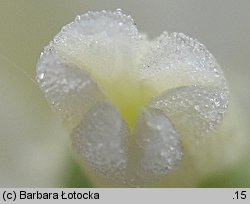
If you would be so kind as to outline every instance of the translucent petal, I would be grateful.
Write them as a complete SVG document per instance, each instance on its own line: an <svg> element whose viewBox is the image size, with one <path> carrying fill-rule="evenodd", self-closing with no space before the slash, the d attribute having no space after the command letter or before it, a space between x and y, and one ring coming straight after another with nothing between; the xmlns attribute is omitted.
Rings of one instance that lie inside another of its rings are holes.
<svg viewBox="0 0 250 204"><path fill-rule="evenodd" d="M144 109L140 114L137 121L136 128L137 143L142 150L142 157L139 166L138 172L145 182L145 180L150 180L162 176L166 174L175 168L183 156L181 143L179 135L170 121L164 114L161 110L153 109Z"/></svg>
<svg viewBox="0 0 250 204"><path fill-rule="evenodd" d="M112 105L108 103L101 103L96 105L88 112L86 116L75 130L72 135L74 148L82 160L86 162L96 170L103 175L111 179L124 180L126 165L127 167L127 144L126 140L128 137L129 131L127 126L123 120L120 115Z"/></svg>
<svg viewBox="0 0 250 204"><path fill-rule="evenodd" d="M88 74L75 65L58 56L58 54L53 50L49 50L40 56L37 66L37 80L39 85L45 94L48 101L52 107L62 118L64 122L70 130L76 126L81 120L83 116L94 104L103 99L103 97L97 86L91 79Z"/></svg>
<svg viewBox="0 0 250 204"><path fill-rule="evenodd" d="M182 87L164 92L162 95L153 99L150 105L150 107L158 109L163 111L166 115L173 123L182 136L187 135L190 137L204 135L211 130L213 130L217 124L221 121L226 110L228 103L228 93L224 90L217 88L197 86L190 86L188 87Z"/></svg>
<svg viewBox="0 0 250 204"><path fill-rule="evenodd" d="M226 83L223 72L213 56L205 47L204 45L200 43L195 39L188 37L181 33L173 33L169 34L165 32L157 39L153 42L149 51L142 59L142 65L140 68L141 78L154 87L160 92L169 89L179 87L192 85L217 86L221 88L226 88Z"/></svg>
<svg viewBox="0 0 250 204"><path fill-rule="evenodd" d="M130 75L134 70L130 67L134 67L135 62L140 52L138 51L139 47L139 42L141 38L135 25L135 23L131 17L124 14L119 10L113 12L104 10L100 12L89 12L81 16L77 16L75 20L62 28L61 32L54 38L49 47L55 48L60 54L76 63L81 67L89 72L94 78L102 81L105 80L109 81L113 78L122 77L122 75Z"/></svg>

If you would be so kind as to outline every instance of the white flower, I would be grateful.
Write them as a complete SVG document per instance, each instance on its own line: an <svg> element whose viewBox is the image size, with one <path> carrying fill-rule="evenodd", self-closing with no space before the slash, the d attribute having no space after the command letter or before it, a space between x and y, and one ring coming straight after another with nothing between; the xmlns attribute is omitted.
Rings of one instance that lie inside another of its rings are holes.
<svg viewBox="0 0 250 204"><path fill-rule="evenodd" d="M45 49L40 58L37 65L37 80L47 99L53 108L61 117L72 136L73 146L82 162L91 169L93 169L108 179L120 184L133 185L141 185L177 171L183 165L188 166L188 161L197 154L196 149L211 135L211 131L216 130L222 119L228 105L228 90L223 72L213 56L206 50L205 46L196 40L179 33L169 34L165 32L155 40L149 41L145 35L139 33L132 18L124 14L120 10L112 11L92 12L79 16L71 23L63 27L61 31Z"/></svg>

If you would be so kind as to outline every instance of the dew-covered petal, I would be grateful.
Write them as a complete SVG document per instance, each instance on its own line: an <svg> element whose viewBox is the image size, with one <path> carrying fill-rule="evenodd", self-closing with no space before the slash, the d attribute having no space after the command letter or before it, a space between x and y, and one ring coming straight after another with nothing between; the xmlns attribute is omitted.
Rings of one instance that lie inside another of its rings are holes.
<svg viewBox="0 0 250 204"><path fill-rule="evenodd" d="M61 116L64 123L70 130L79 124L84 114L96 103L104 99L96 84L91 79L89 75L74 64L67 61L63 58L58 56L58 54L53 50L49 50L42 54L37 64L37 80L39 85L44 93L46 98L53 109Z"/></svg>
<svg viewBox="0 0 250 204"><path fill-rule="evenodd" d="M155 108L163 111L167 117L171 119L177 130L183 135L191 137L205 135L210 131L215 129L216 125L221 121L226 110L228 105L228 94L225 90L218 88L213 87L193 86L183 87L169 90L163 93L159 96L153 99L150 104L150 108Z"/></svg>
<svg viewBox="0 0 250 204"><path fill-rule="evenodd" d="M141 150L141 154L142 156L139 162L138 173L139 177L143 178L144 181L158 178L172 171L177 165L182 158L183 154L182 150L181 139L175 128L171 122L161 110L148 108L141 111L138 118L136 126L136 136L138 145Z"/></svg>
<svg viewBox="0 0 250 204"><path fill-rule="evenodd" d="M97 171L109 179L114 179L118 181L123 181L125 177L125 171L127 164L127 144L126 140L128 139L129 133L128 127L114 107L108 102L103 102L92 107L86 116L72 134L73 146L80 158Z"/></svg>
<svg viewBox="0 0 250 204"><path fill-rule="evenodd" d="M96 80L103 81L108 81L129 75L133 72L133 68L137 57L140 53L138 50L141 37L139 34L134 21L130 16L124 14L119 10L113 11L105 11L98 12L90 12L76 17L74 21L63 27L61 31L48 46L55 48L58 52L69 60L75 62L82 68L88 71Z"/></svg>
<svg viewBox="0 0 250 204"><path fill-rule="evenodd" d="M196 39L193 39L181 33L170 33L164 32L160 37L153 41L151 47L146 55L142 59L142 64L140 68L140 77L160 92L173 88L193 85L216 86L222 88L222 89L226 87L226 83L224 75L219 65L216 60L203 44L199 43Z"/></svg>

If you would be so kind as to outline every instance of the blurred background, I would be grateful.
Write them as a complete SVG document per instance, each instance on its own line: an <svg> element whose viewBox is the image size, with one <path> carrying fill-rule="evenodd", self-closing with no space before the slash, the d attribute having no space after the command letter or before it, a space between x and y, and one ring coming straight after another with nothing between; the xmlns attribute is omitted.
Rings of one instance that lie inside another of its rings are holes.
<svg viewBox="0 0 250 204"><path fill-rule="evenodd" d="M234 97L239 107L239 114L249 127L250 121L250 93L249 89L250 73L250 1L246 0L237 1L231 0L224 0L220 1L214 0L207 1L189 0L125 0L104 0L100 1L86 0L45 0L41 1L29 0L0 0L0 187L89 187L94 185L84 173L81 168L73 158L71 151L71 143L67 135L63 130L58 120L48 106L44 97L34 81L36 62L44 46L59 32L61 27L74 19L77 14L82 14L90 10L116 9L120 8L133 17L137 24L139 30L148 34L150 38L158 36L165 30L169 32L182 32L197 39L204 44L216 58L223 69ZM224 172L218 172L201 181L198 187L250 187L250 159ZM250 137L250 128L248 127L245 133Z"/></svg>

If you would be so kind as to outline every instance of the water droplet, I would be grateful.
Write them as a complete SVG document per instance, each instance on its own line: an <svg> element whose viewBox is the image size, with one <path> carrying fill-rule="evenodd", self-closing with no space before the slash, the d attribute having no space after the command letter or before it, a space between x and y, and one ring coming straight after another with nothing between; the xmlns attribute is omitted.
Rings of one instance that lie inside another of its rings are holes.
<svg viewBox="0 0 250 204"><path fill-rule="evenodd" d="M195 105L194 108L195 110L199 111L200 109L199 105Z"/></svg>
<svg viewBox="0 0 250 204"><path fill-rule="evenodd" d="M42 80L43 80L45 75L46 74L42 73L39 75L39 79Z"/></svg>
<svg viewBox="0 0 250 204"><path fill-rule="evenodd" d="M77 15L75 19L76 21L80 21L81 20L81 16L79 15Z"/></svg>

